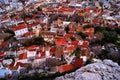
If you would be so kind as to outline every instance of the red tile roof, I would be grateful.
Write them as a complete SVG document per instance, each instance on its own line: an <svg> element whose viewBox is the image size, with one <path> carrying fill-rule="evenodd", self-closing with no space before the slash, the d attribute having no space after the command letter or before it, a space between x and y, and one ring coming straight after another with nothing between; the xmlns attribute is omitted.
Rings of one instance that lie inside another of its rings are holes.
<svg viewBox="0 0 120 80"><path fill-rule="evenodd" d="M68 46L67 49L70 51L75 49L75 47L71 45L72 46Z"/></svg>
<svg viewBox="0 0 120 80"><path fill-rule="evenodd" d="M34 22L30 24L28 24L28 28L34 27L38 25L40 23L38 22Z"/></svg>
<svg viewBox="0 0 120 80"><path fill-rule="evenodd" d="M3 62L3 58L2 60L0 59L1 64Z"/></svg>
<svg viewBox="0 0 120 80"><path fill-rule="evenodd" d="M17 62L15 66L25 67L27 64L28 63Z"/></svg>
<svg viewBox="0 0 120 80"><path fill-rule="evenodd" d="M45 58L45 52L41 52L43 53L38 53L36 57L34 58L36 59L40 59ZM41 56L38 55L41 54Z"/></svg>
<svg viewBox="0 0 120 80"><path fill-rule="evenodd" d="M27 59L27 53L23 53L19 55L18 60Z"/></svg>
<svg viewBox="0 0 120 80"><path fill-rule="evenodd" d="M11 70L17 70L19 66L12 66L8 68Z"/></svg>
<svg viewBox="0 0 120 80"><path fill-rule="evenodd" d="M33 19L32 18L27 18L24 20L28 21Z"/></svg>
<svg viewBox="0 0 120 80"><path fill-rule="evenodd" d="M67 45L68 44L65 38L58 38L55 42L56 45Z"/></svg>
<svg viewBox="0 0 120 80"><path fill-rule="evenodd" d="M80 46L83 48L88 48L89 44L89 42L88 41L84 41L82 45Z"/></svg>
<svg viewBox="0 0 120 80"><path fill-rule="evenodd" d="M33 46L29 46L27 49L30 51L33 50L37 50L35 49L39 46L35 45L31 45Z"/></svg>
<svg viewBox="0 0 120 80"><path fill-rule="evenodd" d="M42 56L44 57L45 56L45 52L42 52L41 55Z"/></svg>
<svg viewBox="0 0 120 80"><path fill-rule="evenodd" d="M78 47L78 42L80 41L75 40L77 41L72 41L72 43L71 44L75 46L73 47Z"/></svg>
<svg viewBox="0 0 120 80"><path fill-rule="evenodd" d="M13 27L12 30L15 31L20 30L26 28L26 24L22 23L23 24L18 24L18 26Z"/></svg>
<svg viewBox="0 0 120 80"><path fill-rule="evenodd" d="M4 47L9 44L9 40L7 41L5 41L0 44L0 47Z"/></svg>
<svg viewBox="0 0 120 80"><path fill-rule="evenodd" d="M50 52L55 52L56 50L56 48L54 47L50 49Z"/></svg>
<svg viewBox="0 0 120 80"><path fill-rule="evenodd" d="M65 37L68 38L72 37L74 35L72 34L65 34Z"/></svg>
<svg viewBox="0 0 120 80"><path fill-rule="evenodd" d="M3 59L5 55L5 52L0 52L0 59Z"/></svg>
<svg viewBox="0 0 120 80"><path fill-rule="evenodd" d="M25 47L20 47L18 50L18 51L21 50L25 50Z"/></svg>
<svg viewBox="0 0 120 80"><path fill-rule="evenodd" d="M5 21L6 20L10 18L8 17L10 16L6 15L3 17Z"/></svg>
<svg viewBox="0 0 120 80"><path fill-rule="evenodd" d="M94 28L85 28L85 32L89 32L94 33Z"/></svg>
<svg viewBox="0 0 120 80"><path fill-rule="evenodd" d="M56 50L56 48L52 48L51 47L50 52L51 57Z"/></svg>
<svg viewBox="0 0 120 80"><path fill-rule="evenodd" d="M25 37L31 36L36 34L33 32L28 32L23 35Z"/></svg>
<svg viewBox="0 0 120 80"><path fill-rule="evenodd" d="M73 64L75 68L78 68L84 65L82 64L84 63L82 58L76 58L72 59L74 60Z"/></svg>
<svg viewBox="0 0 120 80"><path fill-rule="evenodd" d="M74 66L71 64L64 64L66 65L62 65L57 67L57 71L61 73L72 70L73 68L74 70Z"/></svg>
<svg viewBox="0 0 120 80"><path fill-rule="evenodd" d="M62 12L74 12L76 10L73 8L61 8L57 11Z"/></svg>
<svg viewBox="0 0 120 80"><path fill-rule="evenodd" d="M51 7L47 8L43 11L50 12L56 12L58 11L54 9L56 8L49 8Z"/></svg>
<svg viewBox="0 0 120 80"><path fill-rule="evenodd" d="M15 62L16 61L11 61L13 62L9 65L10 67L14 66Z"/></svg>
<svg viewBox="0 0 120 80"><path fill-rule="evenodd" d="M99 24L99 19L95 18L94 18L93 22L96 24Z"/></svg>
<svg viewBox="0 0 120 80"><path fill-rule="evenodd" d="M91 9L93 12L96 12L96 9L94 8L85 8L85 10L83 10L87 13L90 13Z"/></svg>

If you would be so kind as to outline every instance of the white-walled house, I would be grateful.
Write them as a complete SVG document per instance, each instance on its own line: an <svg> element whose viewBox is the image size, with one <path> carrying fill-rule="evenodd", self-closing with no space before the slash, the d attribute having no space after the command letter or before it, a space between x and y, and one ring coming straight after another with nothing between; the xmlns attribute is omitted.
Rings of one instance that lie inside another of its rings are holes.
<svg viewBox="0 0 120 80"><path fill-rule="evenodd" d="M27 28L26 24L22 23L24 24L19 24L19 25L14 27L13 30L15 34L15 36L20 36L28 32L28 28Z"/></svg>
<svg viewBox="0 0 120 80"><path fill-rule="evenodd" d="M50 32L52 32L56 33L58 29L58 28L51 27Z"/></svg>
<svg viewBox="0 0 120 80"><path fill-rule="evenodd" d="M58 12L61 14L69 15L73 15L75 13L75 9L69 8L59 8Z"/></svg>
<svg viewBox="0 0 120 80"><path fill-rule="evenodd" d="M23 53L18 56L18 61L16 62L27 63L28 63L27 52Z"/></svg>
<svg viewBox="0 0 120 80"><path fill-rule="evenodd" d="M41 25L37 22L32 22L34 23L29 23L28 26L28 28L33 30L34 31L36 29L41 29Z"/></svg>
<svg viewBox="0 0 120 80"><path fill-rule="evenodd" d="M35 22L35 19L28 18L24 19L28 22L27 23L31 24Z"/></svg>
<svg viewBox="0 0 120 80"><path fill-rule="evenodd" d="M27 53L27 57L30 58L34 58L36 55L36 51L34 50L28 50Z"/></svg>

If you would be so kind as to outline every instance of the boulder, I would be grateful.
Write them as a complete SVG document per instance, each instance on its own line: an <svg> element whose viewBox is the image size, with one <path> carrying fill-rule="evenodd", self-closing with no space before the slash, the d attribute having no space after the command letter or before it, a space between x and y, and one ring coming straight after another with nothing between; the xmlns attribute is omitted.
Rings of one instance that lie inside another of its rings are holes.
<svg viewBox="0 0 120 80"><path fill-rule="evenodd" d="M110 66L115 67L119 66L118 63L116 63L111 60L108 60L106 59L102 62L105 64Z"/></svg>
<svg viewBox="0 0 120 80"><path fill-rule="evenodd" d="M86 65L87 66L82 67L74 72L73 72L69 74L63 75L65 76L58 77L54 80L120 80L120 66L116 63L111 60L109 60L105 59L105 60L102 61L104 62L100 61L90 64Z"/></svg>
<svg viewBox="0 0 120 80"><path fill-rule="evenodd" d="M98 74L94 73L84 72L82 75L82 79L85 80L102 80L102 77Z"/></svg>

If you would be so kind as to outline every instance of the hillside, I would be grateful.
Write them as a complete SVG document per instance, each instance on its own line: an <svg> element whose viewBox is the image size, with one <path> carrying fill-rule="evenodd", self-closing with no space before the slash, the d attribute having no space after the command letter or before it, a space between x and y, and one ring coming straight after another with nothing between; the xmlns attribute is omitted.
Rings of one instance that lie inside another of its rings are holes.
<svg viewBox="0 0 120 80"><path fill-rule="evenodd" d="M87 66L82 67L74 72L70 73L71 74L67 74L64 76L58 77L54 80L120 80L120 66L116 63L113 62L113 61L105 59L106 60L101 61L101 60L91 64L85 65Z"/></svg>

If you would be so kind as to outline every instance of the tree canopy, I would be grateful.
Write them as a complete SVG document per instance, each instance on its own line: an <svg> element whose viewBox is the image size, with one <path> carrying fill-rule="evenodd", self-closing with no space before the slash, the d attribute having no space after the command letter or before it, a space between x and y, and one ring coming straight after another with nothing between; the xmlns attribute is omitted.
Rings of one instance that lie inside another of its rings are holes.
<svg viewBox="0 0 120 80"><path fill-rule="evenodd" d="M106 42L111 43L115 43L117 39L117 33L114 31L105 31L103 32L104 36L103 40Z"/></svg>
<svg viewBox="0 0 120 80"><path fill-rule="evenodd" d="M43 45L45 42L43 37L39 36L40 37L34 37L36 38L26 40L23 44L25 46L38 45Z"/></svg>
<svg viewBox="0 0 120 80"><path fill-rule="evenodd" d="M79 35L84 39L86 39L87 35L85 33L81 32L77 34Z"/></svg>

